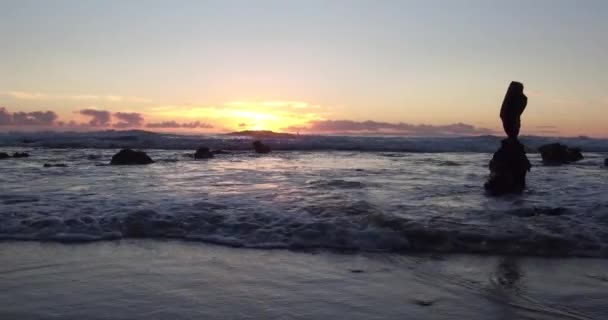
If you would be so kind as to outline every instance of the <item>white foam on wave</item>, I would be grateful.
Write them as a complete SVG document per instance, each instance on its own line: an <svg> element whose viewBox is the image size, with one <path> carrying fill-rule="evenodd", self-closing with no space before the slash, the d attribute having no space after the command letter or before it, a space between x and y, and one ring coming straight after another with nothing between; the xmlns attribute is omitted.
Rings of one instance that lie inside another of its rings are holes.
<svg viewBox="0 0 608 320"><path fill-rule="evenodd" d="M208 242L236 247L298 249L321 248L372 251L403 252L419 251L430 252L472 252L476 253L608 257L608 244L604 226L599 225L590 230L588 226L569 219L575 213L557 208L532 208L510 212L476 213L487 222L482 225L458 225L448 219L437 219L433 222L423 222L381 212L371 204L361 201L337 207L312 206L305 209L306 213L294 216L282 216L269 212L239 212L235 210L215 211L212 206L201 210L171 214L144 209L117 215L98 218L46 217L36 215L11 219L4 216L0 228L0 239L41 240L68 242L98 241L125 238L169 238Z"/></svg>

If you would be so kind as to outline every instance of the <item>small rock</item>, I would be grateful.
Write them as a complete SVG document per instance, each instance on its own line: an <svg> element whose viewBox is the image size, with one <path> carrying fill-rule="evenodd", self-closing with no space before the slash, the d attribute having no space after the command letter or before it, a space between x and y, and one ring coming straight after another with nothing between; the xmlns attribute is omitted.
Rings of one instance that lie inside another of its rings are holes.
<svg viewBox="0 0 608 320"><path fill-rule="evenodd" d="M194 155L194 159L206 159L213 158L214 156L214 155L210 150L209 148L205 147L201 147L197 149Z"/></svg>
<svg viewBox="0 0 608 320"><path fill-rule="evenodd" d="M10 157L9 154L8 154L4 152L0 152L0 159L6 159Z"/></svg>
<svg viewBox="0 0 608 320"><path fill-rule="evenodd" d="M554 143L548 144L542 146L538 149L541 154L542 160L544 164L549 165L558 165L570 163L578 161L584 158L579 148L570 148L565 145L558 143Z"/></svg>
<svg viewBox="0 0 608 320"><path fill-rule="evenodd" d="M271 151L270 147L262 143L261 141L257 140L252 143L252 144L255 151L257 153L263 154L270 153Z"/></svg>
<svg viewBox="0 0 608 320"><path fill-rule="evenodd" d="M365 271L361 269L350 269L348 270L352 273L364 273Z"/></svg>
<svg viewBox="0 0 608 320"><path fill-rule="evenodd" d="M136 151L129 149L122 149L116 154L112 158L110 164L113 165L141 165L155 163L145 152L141 151Z"/></svg>
<svg viewBox="0 0 608 320"><path fill-rule="evenodd" d="M435 300L421 299L414 299L413 302L418 305L423 306L431 306L436 302Z"/></svg>
<svg viewBox="0 0 608 320"><path fill-rule="evenodd" d="M46 163L42 166L46 168L55 167L67 167L67 165L62 163L56 164L54 164Z"/></svg>
<svg viewBox="0 0 608 320"><path fill-rule="evenodd" d="M29 154L25 152L16 152L13 154L13 158L24 158L29 157Z"/></svg>
<svg viewBox="0 0 608 320"><path fill-rule="evenodd" d="M606 160L605 158L604 165L604 166L608 167L608 157Z"/></svg>

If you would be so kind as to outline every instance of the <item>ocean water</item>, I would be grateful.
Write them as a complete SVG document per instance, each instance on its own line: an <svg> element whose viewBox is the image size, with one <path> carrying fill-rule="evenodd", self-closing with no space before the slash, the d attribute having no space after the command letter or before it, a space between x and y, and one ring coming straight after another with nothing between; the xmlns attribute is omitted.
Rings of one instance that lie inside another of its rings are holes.
<svg viewBox="0 0 608 320"><path fill-rule="evenodd" d="M1 152L27 151L30 158L0 160L0 239L72 242L111 240L130 238L171 238L250 248L329 249L382 252L430 252L608 257L608 169L603 167L605 141L580 138L596 151L586 152L584 161L560 167L541 166L539 154L529 153L533 167L528 176L529 187L523 195L488 197L483 190L492 150L497 148L499 139L490 137L432 140L401 139L402 145L417 145L423 148L406 151L376 150L383 145L396 150L398 138L341 138L365 146L362 151L331 150L339 138L327 137L326 148L305 148L310 142L274 139L272 145L286 148L267 155L257 155L244 149L251 141L243 138L197 140L193 137L177 137L175 144L163 145L165 149L145 149L157 163L145 166L108 166L111 156L118 151L106 144L97 145L102 139L79 134L78 139L38 135L35 142L4 134ZM232 154L197 161L187 156L193 152L178 147L204 144L235 150ZM156 138L144 137L110 139L113 147L157 145L171 140L172 136L162 135ZM425 143L427 148L462 148L460 152L426 152ZM43 163L64 163L67 167L44 168Z"/></svg>

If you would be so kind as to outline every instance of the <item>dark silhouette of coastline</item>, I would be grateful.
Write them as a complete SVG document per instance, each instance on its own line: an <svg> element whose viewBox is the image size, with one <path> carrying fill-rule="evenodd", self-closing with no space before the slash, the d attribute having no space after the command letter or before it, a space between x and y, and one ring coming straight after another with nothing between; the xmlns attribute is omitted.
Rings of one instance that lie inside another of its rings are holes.
<svg viewBox="0 0 608 320"><path fill-rule="evenodd" d="M280 138L296 138L300 136L298 134L294 134L281 132L277 132L266 130L243 130L245 131L232 132L225 135L232 136L244 136L251 137L257 139Z"/></svg>

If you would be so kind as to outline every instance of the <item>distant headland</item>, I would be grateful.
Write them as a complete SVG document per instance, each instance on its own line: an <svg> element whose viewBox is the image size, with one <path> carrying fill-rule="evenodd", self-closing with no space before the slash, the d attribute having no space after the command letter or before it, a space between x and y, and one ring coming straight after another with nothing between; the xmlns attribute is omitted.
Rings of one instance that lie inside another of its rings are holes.
<svg viewBox="0 0 608 320"><path fill-rule="evenodd" d="M268 130L244 130L240 131L228 133L225 135L236 136L245 136L254 138L258 139L271 138L295 138L299 136L298 134L285 133L281 132L276 132Z"/></svg>

